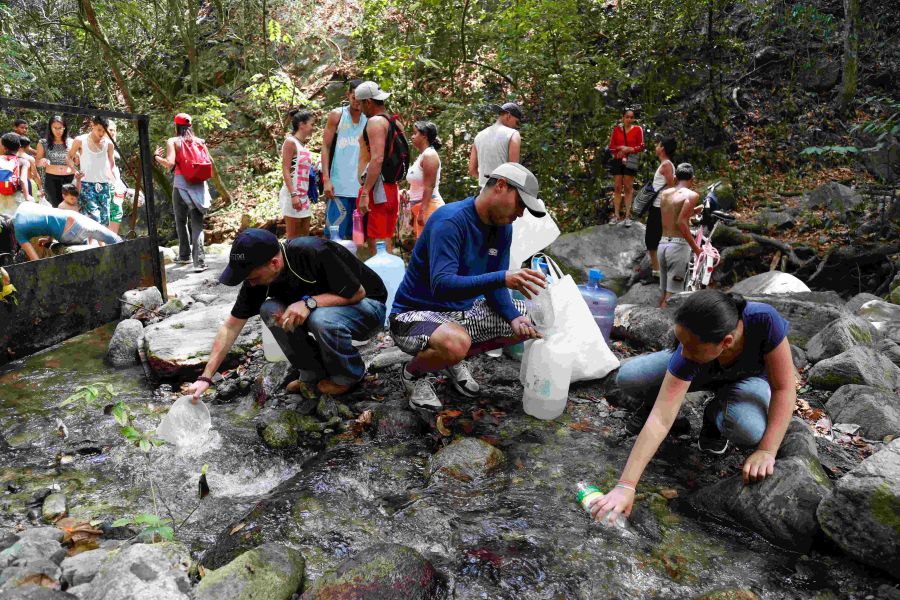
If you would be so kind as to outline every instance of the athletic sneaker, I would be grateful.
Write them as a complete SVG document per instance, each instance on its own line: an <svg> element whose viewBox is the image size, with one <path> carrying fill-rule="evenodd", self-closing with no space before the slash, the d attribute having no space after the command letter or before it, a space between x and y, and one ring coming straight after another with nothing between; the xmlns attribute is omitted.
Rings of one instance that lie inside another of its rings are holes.
<svg viewBox="0 0 900 600"><path fill-rule="evenodd" d="M608 221L608 225L615 225L619 223L618 218L614 216Z"/></svg>
<svg viewBox="0 0 900 600"><path fill-rule="evenodd" d="M639 434L649 416L653 406L653 402L646 402L633 411L631 415L625 423L625 429L628 434L633 435ZM679 414L676 418L670 430L670 434L678 436L690 433L691 428L689 420L685 417Z"/></svg>
<svg viewBox="0 0 900 600"><path fill-rule="evenodd" d="M196 273L198 273L206 271L208 267L205 263L200 263L202 264L196 265L194 266L193 271Z"/></svg>
<svg viewBox="0 0 900 600"><path fill-rule="evenodd" d="M471 373L465 361L463 361L444 370L453 386L460 394L469 397L475 397L480 390L480 386Z"/></svg>
<svg viewBox="0 0 900 600"><path fill-rule="evenodd" d="M176 264L191 264L193 260L189 257L187 258L176 258L175 263Z"/></svg>
<svg viewBox="0 0 900 600"><path fill-rule="evenodd" d="M414 378L404 367L401 371L401 381L406 392L409 404L412 409L424 409L438 411L442 409L443 405L436 393L433 386L434 378L429 376Z"/></svg>
<svg viewBox="0 0 900 600"><path fill-rule="evenodd" d="M633 221L629 218L625 218L623 223L625 227L631 227L633 223Z"/></svg>
<svg viewBox="0 0 900 600"><path fill-rule="evenodd" d="M717 455L723 454L727 449L729 445L728 439L721 433L716 425L708 420L704 419L698 440L698 448L702 451Z"/></svg>

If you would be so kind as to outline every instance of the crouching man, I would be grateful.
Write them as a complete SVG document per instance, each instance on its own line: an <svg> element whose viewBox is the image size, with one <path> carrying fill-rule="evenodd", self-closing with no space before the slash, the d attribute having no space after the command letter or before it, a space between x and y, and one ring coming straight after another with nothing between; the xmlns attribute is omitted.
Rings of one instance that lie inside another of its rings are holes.
<svg viewBox="0 0 900 600"><path fill-rule="evenodd" d="M390 317L391 334L397 346L416 357L400 372L411 408L438 410L443 406L426 374L444 369L455 390L466 396L475 397L481 389L462 359L472 355L540 336L527 315L525 303L512 300L508 289L517 289L528 298L545 286L544 275L530 269L509 270L512 223L527 209L538 218L546 213L543 202L538 197L538 181L529 170L517 163L505 163L493 170L479 195L441 207L430 218L415 246L404 278L397 292Z"/></svg>
<svg viewBox="0 0 900 600"><path fill-rule="evenodd" d="M288 360L299 371L300 379L288 385L288 391L297 391L303 383L333 396L345 393L360 383L365 374L365 365L351 340L366 340L382 329L385 319L387 291L379 276L344 248L333 242L312 237L296 238L282 244L273 233L259 229L247 229L236 237L231 249L229 264L218 280L231 287L243 283L230 315L219 329L205 370L190 387L195 403L210 385L214 374L225 358L249 317L259 314L271 331Z"/></svg>
<svg viewBox="0 0 900 600"><path fill-rule="evenodd" d="M86 244L94 246L123 242L122 238L105 227L86 216L72 211L54 208L31 202L24 202L18 206L13 218L13 225L16 239L29 260L37 260L40 256L31 242L32 238L42 238L38 243L44 243L53 238L65 245L77 245Z"/></svg>

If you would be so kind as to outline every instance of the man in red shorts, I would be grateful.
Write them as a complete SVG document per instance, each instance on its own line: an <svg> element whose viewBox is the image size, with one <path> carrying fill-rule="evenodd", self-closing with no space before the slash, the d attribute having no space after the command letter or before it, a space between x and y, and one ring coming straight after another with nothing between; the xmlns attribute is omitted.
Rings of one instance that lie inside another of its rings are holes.
<svg viewBox="0 0 900 600"><path fill-rule="evenodd" d="M358 210L364 215L368 213L366 237L370 251L374 254L376 241L385 240L388 251L392 251L392 241L399 213L399 200L398 181L405 176L408 165L409 148L401 127L386 111L385 100L391 95L379 88L378 84L367 80L356 87L355 95L367 120L362 136L360 156L361 187L358 200ZM402 141L398 140L397 132Z"/></svg>

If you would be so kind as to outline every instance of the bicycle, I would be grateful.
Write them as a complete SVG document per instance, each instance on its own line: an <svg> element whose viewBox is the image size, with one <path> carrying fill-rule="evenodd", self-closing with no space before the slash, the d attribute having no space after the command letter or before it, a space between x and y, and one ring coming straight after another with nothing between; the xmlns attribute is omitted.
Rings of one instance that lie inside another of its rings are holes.
<svg viewBox="0 0 900 600"><path fill-rule="evenodd" d="M728 213L718 210L719 205L715 193L716 188L720 186L722 182L715 182L707 187L706 196L701 206L701 211L697 218L699 222L694 237L696 243L701 249L701 253L697 255L692 253L685 276L685 291L692 292L708 287L715 269L720 261L720 254L711 241L716 229L720 223L729 224L735 222L735 217Z"/></svg>

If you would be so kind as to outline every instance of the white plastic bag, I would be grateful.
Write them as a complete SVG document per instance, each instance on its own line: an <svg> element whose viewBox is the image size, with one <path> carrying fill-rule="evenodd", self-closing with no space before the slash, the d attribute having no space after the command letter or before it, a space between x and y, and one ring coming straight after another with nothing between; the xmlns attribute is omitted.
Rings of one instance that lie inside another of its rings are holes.
<svg viewBox="0 0 900 600"><path fill-rule="evenodd" d="M211 427L211 419L208 407L201 401L193 404L191 396L183 396L176 400L162 420L156 431L157 437L177 446L195 445L204 441Z"/></svg>
<svg viewBox="0 0 900 600"><path fill-rule="evenodd" d="M559 335L563 337L575 353L571 378L572 382L603 378L619 366L619 361L611 351L593 317L588 306L570 275L563 275L557 264L547 256L547 260L556 280L548 289L552 299L555 318L553 326L543 333L548 338Z"/></svg>
<svg viewBox="0 0 900 600"><path fill-rule="evenodd" d="M510 249L510 269L515 270L521 268L522 263L531 256L549 246L560 234L560 230L549 214L539 218L532 215L529 210L525 210L524 215L513 222L512 238Z"/></svg>
<svg viewBox="0 0 900 600"><path fill-rule="evenodd" d="M523 357L523 368L520 374L524 389L523 398L523 408L526 413L540 419L549 420L555 419L565 411L572 370L575 358L575 350L562 335L558 334L548 338L535 340L529 343L526 353L528 360Z"/></svg>

